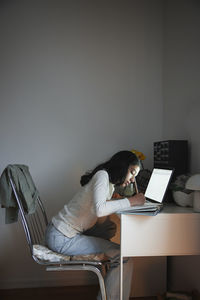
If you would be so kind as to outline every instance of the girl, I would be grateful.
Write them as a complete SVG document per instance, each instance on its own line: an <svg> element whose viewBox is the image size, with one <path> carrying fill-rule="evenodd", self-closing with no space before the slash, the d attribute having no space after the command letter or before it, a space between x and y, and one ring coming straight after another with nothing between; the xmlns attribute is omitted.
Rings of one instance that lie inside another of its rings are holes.
<svg viewBox="0 0 200 300"><path fill-rule="evenodd" d="M108 240L115 234L115 224L109 220L108 216L120 210L137 205L143 205L145 200L144 195L140 193L130 197L121 199L112 199L112 197L115 187L120 185L124 187L133 182L140 169L140 162L136 155L129 151L120 151L111 157L111 159L97 166L93 171L89 172L82 176L80 182L82 187L57 215L53 217L46 231L46 244L53 251L67 255L81 255L103 253L110 259L110 267L105 277L106 293L109 300L119 300L119 266L120 246ZM123 299L128 300L131 286L132 268L131 259L124 262L124 292Z"/></svg>

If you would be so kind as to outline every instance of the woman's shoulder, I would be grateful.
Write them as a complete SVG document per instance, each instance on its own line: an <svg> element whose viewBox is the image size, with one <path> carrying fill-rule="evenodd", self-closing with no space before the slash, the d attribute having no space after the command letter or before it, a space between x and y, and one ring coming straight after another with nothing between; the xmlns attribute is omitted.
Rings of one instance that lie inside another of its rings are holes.
<svg viewBox="0 0 200 300"><path fill-rule="evenodd" d="M94 175L93 178L95 179L99 178L97 179L104 179L109 180L109 176L107 171L103 170L101 170L97 171Z"/></svg>

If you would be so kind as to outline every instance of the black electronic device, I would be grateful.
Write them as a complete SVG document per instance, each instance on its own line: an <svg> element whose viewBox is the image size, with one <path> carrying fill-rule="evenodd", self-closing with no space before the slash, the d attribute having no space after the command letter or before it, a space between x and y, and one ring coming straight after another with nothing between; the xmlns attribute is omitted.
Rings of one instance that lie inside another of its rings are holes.
<svg viewBox="0 0 200 300"><path fill-rule="evenodd" d="M154 142L154 167L165 168L173 168L174 170L173 178L177 177L178 175L185 174L189 172L188 151L188 141L186 140L168 140L164 141Z"/></svg>

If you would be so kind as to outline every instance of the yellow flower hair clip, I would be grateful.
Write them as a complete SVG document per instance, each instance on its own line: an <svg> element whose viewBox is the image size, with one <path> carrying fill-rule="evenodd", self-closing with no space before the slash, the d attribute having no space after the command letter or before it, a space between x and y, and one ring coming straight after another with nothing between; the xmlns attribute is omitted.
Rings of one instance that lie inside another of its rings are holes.
<svg viewBox="0 0 200 300"><path fill-rule="evenodd" d="M131 152L137 155L137 156L140 160L144 160L146 157L143 153L138 151L134 149L132 149Z"/></svg>

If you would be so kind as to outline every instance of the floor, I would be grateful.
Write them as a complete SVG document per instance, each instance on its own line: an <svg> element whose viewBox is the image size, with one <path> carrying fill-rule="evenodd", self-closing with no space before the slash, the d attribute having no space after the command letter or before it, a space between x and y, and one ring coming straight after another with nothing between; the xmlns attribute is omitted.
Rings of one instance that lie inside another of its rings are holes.
<svg viewBox="0 0 200 300"><path fill-rule="evenodd" d="M59 299L88 300L96 300L96 296L98 292L98 286L82 286L78 287L76 286L74 287L60 287L52 288L54 287L42 288L21 289L5 290L0 290L0 300L35 300L52 300ZM158 298L154 297L146 297L144 298L131 298L129 299L136 300L155 300Z"/></svg>

